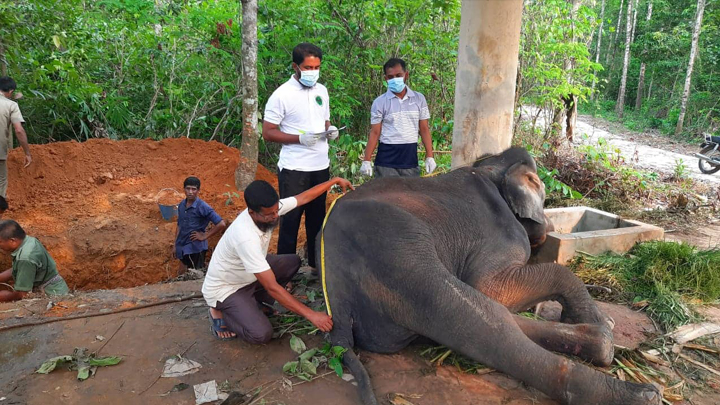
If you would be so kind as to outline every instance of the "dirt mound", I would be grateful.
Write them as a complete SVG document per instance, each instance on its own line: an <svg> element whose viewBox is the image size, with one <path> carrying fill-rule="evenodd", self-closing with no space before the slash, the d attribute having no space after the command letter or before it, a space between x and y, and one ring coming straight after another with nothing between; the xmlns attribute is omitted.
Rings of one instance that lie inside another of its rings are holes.
<svg viewBox="0 0 720 405"><path fill-rule="evenodd" d="M158 205L158 199L176 198L172 188L182 193L182 182L188 176L197 176L201 181L201 197L230 223L245 207L242 194L234 189L234 172L239 160L239 151L222 144L181 138L158 141L148 140L65 142L31 146L34 162L28 169L21 168L22 151L18 148L12 151L8 159L9 173L8 201L11 209L3 217L17 220L29 234L40 239L57 262L60 272L72 289L92 289L136 286L166 280L177 276L177 261L169 258L174 241L175 221L163 221ZM277 186L277 176L260 166L256 177ZM9 255L2 255L1 265L10 266ZM211 250L217 244L218 236L210 241Z"/></svg>

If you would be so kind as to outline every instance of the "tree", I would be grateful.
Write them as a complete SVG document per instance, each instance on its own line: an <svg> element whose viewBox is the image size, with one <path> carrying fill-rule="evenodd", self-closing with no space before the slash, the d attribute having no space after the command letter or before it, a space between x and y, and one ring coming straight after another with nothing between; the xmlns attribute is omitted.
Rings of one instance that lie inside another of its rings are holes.
<svg viewBox="0 0 720 405"><path fill-rule="evenodd" d="M243 190L254 180L258 163L258 96L257 63L258 40L257 35L257 0L241 0L242 14L242 119L242 143L240 149L240 161L235 172L235 184L238 190Z"/></svg>
<svg viewBox="0 0 720 405"><path fill-rule="evenodd" d="M631 33L631 44L634 43L637 23L637 16L638 12L639 0L635 0L634 6L633 17L633 21Z"/></svg>
<svg viewBox="0 0 720 405"><path fill-rule="evenodd" d="M697 9L694 28L693 32L691 49L689 62L686 75L685 84L681 101L680 113L675 131L676 136L680 134L683 130L684 120L686 112L690 89L692 75L695 58L697 53L699 37L701 28L705 4L705 0L698 0Z"/></svg>
<svg viewBox="0 0 720 405"><path fill-rule="evenodd" d="M602 0L601 9L600 20L600 24L598 30L598 37L596 46L595 59L595 64L599 63L600 58L602 38L604 22L606 0ZM597 80L594 76L592 83L592 93L591 97L595 97L595 88Z"/></svg>
<svg viewBox="0 0 720 405"><path fill-rule="evenodd" d="M510 146L512 137L513 109L518 61L520 31L522 18L523 0L472 1L466 0L462 2L458 61L456 75L456 88L452 156L452 168L469 164L485 153L498 153Z"/></svg>
<svg viewBox="0 0 720 405"><path fill-rule="evenodd" d="M632 36L631 34L632 30L632 17L633 1L628 0L627 11L626 33L624 59L620 88L616 105L616 112L620 118L623 118L625 97L627 81L627 73L630 60L630 48Z"/></svg>
<svg viewBox="0 0 720 405"><path fill-rule="evenodd" d="M621 0L619 9L618 14L618 18L617 23L614 34L611 37L611 39L608 45L608 51L606 57L606 65L608 65L611 59L614 59L616 48L616 42L619 37L619 31L622 19L622 15L624 0ZM612 47L612 52L610 52L610 47ZM629 2L632 0L628 0Z"/></svg>
<svg viewBox="0 0 720 405"><path fill-rule="evenodd" d="M1 38L0 41L0 76L7 76L7 63L5 55L5 49Z"/></svg>
<svg viewBox="0 0 720 405"><path fill-rule="evenodd" d="M643 95L645 74L646 68L646 64L644 60L641 63L636 97L635 110L639 111L641 107ZM650 22L652 14L653 4L652 0L648 1L648 8L646 18L646 25ZM644 57L647 50L647 45L644 45L643 56Z"/></svg>

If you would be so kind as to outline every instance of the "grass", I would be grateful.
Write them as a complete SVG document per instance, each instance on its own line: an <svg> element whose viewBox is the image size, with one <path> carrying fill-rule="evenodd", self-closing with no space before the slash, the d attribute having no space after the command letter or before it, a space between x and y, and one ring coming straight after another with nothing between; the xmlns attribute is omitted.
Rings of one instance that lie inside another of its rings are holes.
<svg viewBox="0 0 720 405"><path fill-rule="evenodd" d="M622 256L611 254L598 256L584 257L575 261L572 266L580 278L589 283L608 286L621 291L625 298L637 302L647 301L647 311L664 329L669 330L697 319L689 304L696 302L714 302L720 298L720 250L699 251L688 244L671 242L656 241L636 245L628 254Z"/></svg>
<svg viewBox="0 0 720 405"><path fill-rule="evenodd" d="M482 374L491 370L489 368L479 363L453 351L444 346L440 345L441 346L429 346L420 351L421 356L429 360L431 364L435 366L448 365L455 366L460 372L470 374Z"/></svg>

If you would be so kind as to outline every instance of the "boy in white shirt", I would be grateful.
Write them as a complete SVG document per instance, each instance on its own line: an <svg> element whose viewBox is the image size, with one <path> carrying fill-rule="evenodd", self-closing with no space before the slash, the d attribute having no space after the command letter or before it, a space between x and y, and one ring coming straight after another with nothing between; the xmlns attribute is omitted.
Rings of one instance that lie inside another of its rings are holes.
<svg viewBox="0 0 720 405"><path fill-rule="evenodd" d="M354 189L350 182L341 178L334 178L293 197L279 199L278 194L270 184L264 181L254 181L245 189L244 196L247 207L226 230L213 253L202 288L203 295L210 308L211 331L218 339L227 340L239 336L248 342L259 344L266 343L272 338L272 326L259 307L263 303L271 305L276 300L287 309L307 319L321 331L326 332L332 330L332 320L326 313L314 311L298 301L285 289L285 285L290 281L300 268L300 258L295 254L268 255L267 252L273 229L278 225L279 218L295 208L307 204L326 192L334 185L339 185L343 190Z"/></svg>

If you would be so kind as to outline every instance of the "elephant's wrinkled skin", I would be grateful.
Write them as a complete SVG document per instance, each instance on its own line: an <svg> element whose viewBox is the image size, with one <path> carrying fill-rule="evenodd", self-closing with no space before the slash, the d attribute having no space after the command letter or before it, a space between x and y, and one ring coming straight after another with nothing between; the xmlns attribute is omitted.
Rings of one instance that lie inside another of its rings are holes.
<svg viewBox="0 0 720 405"><path fill-rule="evenodd" d="M331 343L349 348L344 363L357 378L362 402L367 405L377 404L367 372L352 351L353 347L380 353L397 352L419 336L424 336L495 369L517 378L565 404L661 404L661 393L653 386L620 381L551 351L573 354L599 365L609 365L613 356L612 335L606 320L588 294L582 282L563 266L552 264L526 265L532 245L543 241L546 228L543 212L544 186L537 176L535 163L524 149L515 148L444 175L428 178L391 178L374 180L339 200L330 214L323 232L325 249L325 275L334 328L330 335ZM563 306L563 323L536 321L513 314L544 300L558 300Z"/></svg>

